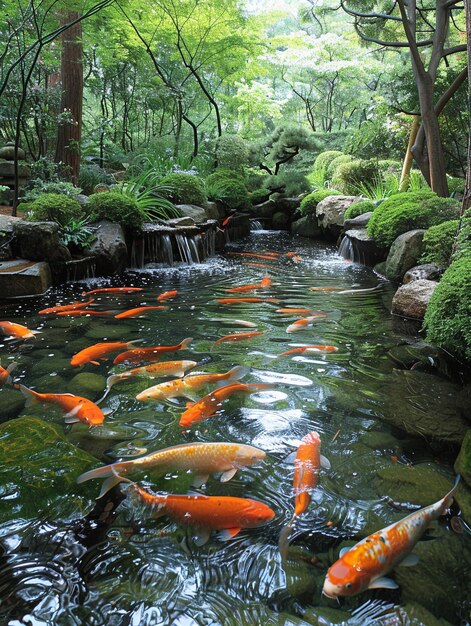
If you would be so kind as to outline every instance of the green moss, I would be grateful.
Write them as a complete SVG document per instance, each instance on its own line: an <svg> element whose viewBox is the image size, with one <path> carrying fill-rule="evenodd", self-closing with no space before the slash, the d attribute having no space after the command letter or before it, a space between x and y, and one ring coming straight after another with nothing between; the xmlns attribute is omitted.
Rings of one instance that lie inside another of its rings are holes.
<svg viewBox="0 0 471 626"><path fill-rule="evenodd" d="M463 256L471 255L471 209L469 209L463 214L462 218L459 233L457 238L456 251L454 257L455 260Z"/></svg>
<svg viewBox="0 0 471 626"><path fill-rule="evenodd" d="M455 355L471 362L471 254L464 254L459 258L446 270L432 296L426 312L424 323L427 333L427 341L442 348Z"/></svg>
<svg viewBox="0 0 471 626"><path fill-rule="evenodd" d="M79 203L74 199L64 195L52 193L47 193L42 195L32 202L28 204L28 212L25 218L30 221L55 221L62 225L64 225L72 219L79 219L84 217L83 209Z"/></svg>
<svg viewBox="0 0 471 626"><path fill-rule="evenodd" d="M445 267L450 264L453 244L457 233L459 220L449 220L438 225L430 227L424 234L423 243L423 253L419 261L421 263L433 263Z"/></svg>
<svg viewBox="0 0 471 626"><path fill-rule="evenodd" d="M399 235L413 229L425 229L457 217L459 213L459 203L451 198L439 198L433 191L420 191L395 194L381 203L374 211L373 215L368 225L368 234L381 245L390 246Z"/></svg>
<svg viewBox="0 0 471 626"><path fill-rule="evenodd" d="M173 173L167 175L160 181L162 186L167 189L166 196L173 202L177 204L182 203L199 205L203 204L207 199L202 180L197 176L189 174L179 173Z"/></svg>
<svg viewBox="0 0 471 626"><path fill-rule="evenodd" d="M345 212L344 217L345 220L350 219L357 217L362 214L374 211L376 207L375 203L369 200L363 200L365 201L356 202L349 206Z"/></svg>
<svg viewBox="0 0 471 626"><path fill-rule="evenodd" d="M357 194L361 185L372 185L380 177L377 160L361 160L353 161L339 165L332 180L332 184L341 191L346 194Z"/></svg>
<svg viewBox="0 0 471 626"><path fill-rule="evenodd" d="M139 207L135 199L116 191L91 194L87 207L90 211L92 221L108 220L112 222L117 223L124 227L132 229L137 229L142 226L146 218L145 214Z"/></svg>
<svg viewBox="0 0 471 626"><path fill-rule="evenodd" d="M355 158L351 155L341 154L333 159L329 164L326 169L326 179L331 180L335 175L338 167L343 164L352 162Z"/></svg>
<svg viewBox="0 0 471 626"><path fill-rule="evenodd" d="M343 152L336 150L329 150L331 151L326 151L319 154L316 159L314 163L314 169L319 171L323 170L327 171L328 168L332 161L338 157L345 156Z"/></svg>
<svg viewBox="0 0 471 626"><path fill-rule="evenodd" d="M332 189L320 189L309 194L302 199L299 210L302 216L313 215L319 202L327 197L335 195L341 195L339 191Z"/></svg>
<svg viewBox="0 0 471 626"><path fill-rule="evenodd" d="M225 204L231 209L241 210L248 209L252 206L251 200L242 175L226 168L220 168L206 178L205 183L206 192L209 199L219 201Z"/></svg>

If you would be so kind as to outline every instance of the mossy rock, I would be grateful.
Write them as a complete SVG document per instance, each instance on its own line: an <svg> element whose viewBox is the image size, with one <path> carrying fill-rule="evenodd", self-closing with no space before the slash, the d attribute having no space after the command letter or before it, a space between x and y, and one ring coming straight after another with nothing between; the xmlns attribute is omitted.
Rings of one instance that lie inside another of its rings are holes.
<svg viewBox="0 0 471 626"><path fill-rule="evenodd" d="M345 612L334 608L324 607L311 608L311 607L303 613L303 623L315 626L325 626L335 624L347 624L351 615Z"/></svg>
<svg viewBox="0 0 471 626"><path fill-rule="evenodd" d="M18 519L48 518L55 519L69 519L85 515L93 508L96 495L96 485L76 485L78 475L96 466L96 460L85 452L70 444L61 433L62 428L33 417L26 416L3 423L0 428L0 522Z"/></svg>
<svg viewBox="0 0 471 626"><path fill-rule="evenodd" d="M34 373L35 377L37 376L48 375L55 372L58 373L69 372L71 367L69 359L60 357L53 356L55 357L44 357L35 361L34 366ZM49 349L49 355L51 352Z"/></svg>
<svg viewBox="0 0 471 626"><path fill-rule="evenodd" d="M434 464L428 463L410 466L399 463L395 463L377 471L372 483L377 491L379 497L387 496L397 503L409 503L422 507L427 506L443 498L453 485L452 476L448 477L441 473Z"/></svg>
<svg viewBox="0 0 471 626"><path fill-rule="evenodd" d="M106 385L106 379L104 376L91 372L81 372L72 378L68 386L68 392L91 399L98 394L103 393Z"/></svg>
<svg viewBox="0 0 471 626"><path fill-rule="evenodd" d="M454 468L456 472L460 474L466 483L471 487L471 429L469 429L466 434L462 443L460 451L455 463Z"/></svg>
<svg viewBox="0 0 471 626"><path fill-rule="evenodd" d="M25 402L25 398L20 392L12 388L4 387L0 391L0 411L1 419L4 420L10 419L18 416L22 410Z"/></svg>
<svg viewBox="0 0 471 626"><path fill-rule="evenodd" d="M392 626L451 626L450 622L437 618L421 605L416 602L410 602L403 606L397 606L385 615L385 620L384 624L388 623Z"/></svg>

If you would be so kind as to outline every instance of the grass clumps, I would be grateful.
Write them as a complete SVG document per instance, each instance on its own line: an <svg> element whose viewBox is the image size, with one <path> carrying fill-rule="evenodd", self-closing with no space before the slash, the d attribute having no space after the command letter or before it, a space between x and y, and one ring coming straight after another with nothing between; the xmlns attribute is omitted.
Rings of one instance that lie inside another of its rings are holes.
<svg viewBox="0 0 471 626"><path fill-rule="evenodd" d="M327 197L335 195L342 195L339 191L332 189L320 189L309 194L303 198L300 204L299 211L303 217L309 215L314 215L318 204Z"/></svg>
<svg viewBox="0 0 471 626"><path fill-rule="evenodd" d="M119 224L123 227L135 230L141 228L146 219L146 213L139 206L135 199L117 191L108 191L110 192L97 193L90 196L87 208L90 212L91 220L95 222L102 220L106 220Z"/></svg>
<svg viewBox="0 0 471 626"><path fill-rule="evenodd" d="M160 182L162 189L166 188L166 194L169 200L176 204L180 204L184 203L189 204L201 205L205 203L207 199L203 183L199 177L191 174L179 173L172 173L163 177Z"/></svg>
<svg viewBox="0 0 471 626"><path fill-rule="evenodd" d="M82 208L78 201L68 196L54 193L45 193L32 202L26 203L22 206L27 210L26 219L29 221L54 221L62 225L64 225L73 219L79 219L84 217Z"/></svg>
<svg viewBox="0 0 471 626"><path fill-rule="evenodd" d="M349 206L345 212L344 217L345 220L354 218L366 213L374 211L376 207L375 203L370 200L364 200L357 202L355 202Z"/></svg>
<svg viewBox="0 0 471 626"><path fill-rule="evenodd" d="M368 235L374 239L382 246L390 246L399 235L408 231L416 229L425 229L443 222L457 218L459 214L459 203L451 198L440 198L433 192L425 191L410 192L395 194L385 200L374 210L373 215L368 225Z"/></svg>
<svg viewBox="0 0 471 626"><path fill-rule="evenodd" d="M451 260L453 244L458 230L459 220L450 220L431 227L424 233L423 244L424 250L419 262L422 263L432 263L437 265L446 267L450 264Z"/></svg>

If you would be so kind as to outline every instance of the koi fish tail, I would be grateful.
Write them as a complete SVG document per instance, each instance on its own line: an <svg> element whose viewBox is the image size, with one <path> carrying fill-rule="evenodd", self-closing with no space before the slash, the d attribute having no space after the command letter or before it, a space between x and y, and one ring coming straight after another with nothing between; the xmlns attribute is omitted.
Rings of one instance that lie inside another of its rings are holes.
<svg viewBox="0 0 471 626"><path fill-rule="evenodd" d="M19 384L15 387L19 389L26 399L26 407L28 407L38 402L40 402L39 394L38 394L32 390L21 384Z"/></svg>
<svg viewBox="0 0 471 626"><path fill-rule="evenodd" d="M131 376L131 372L123 372L121 373L112 375L107 378L105 391L103 395L100 399L95 402L95 404L100 404L106 398L114 384L121 380L125 380Z"/></svg>
<svg viewBox="0 0 471 626"><path fill-rule="evenodd" d="M281 557L283 562L286 561L287 556L290 543L289 541L292 533L293 528L297 519L297 515L294 514L290 521L283 528L280 534L278 544L279 549Z"/></svg>
<svg viewBox="0 0 471 626"><path fill-rule="evenodd" d="M104 466L84 473L77 477L76 482L79 484L96 478L105 479L103 483L99 494L96 499L98 499L102 497L115 486L121 482L132 482L118 474L118 470L124 468L125 464L120 462L117 466L113 465Z"/></svg>
<svg viewBox="0 0 471 626"><path fill-rule="evenodd" d="M127 348L131 349L135 346L137 345L138 347L142 342L144 340L140 339L135 339L137 340L133 340L126 343Z"/></svg>
<svg viewBox="0 0 471 626"><path fill-rule="evenodd" d="M12 378L10 374L18 365L18 363L14 362L10 363L6 369L7 373L8 371L8 376L6 379L5 383L8 384L12 383Z"/></svg>
<svg viewBox="0 0 471 626"><path fill-rule="evenodd" d="M227 377L222 380L218 381L216 385L217 388L222 387L235 382L241 379L250 373L250 367L242 366L236 366L227 372Z"/></svg>
<svg viewBox="0 0 471 626"><path fill-rule="evenodd" d="M188 338L185 338L180 344L181 348L179 349L188 349L189 346L193 340L192 336Z"/></svg>
<svg viewBox="0 0 471 626"><path fill-rule="evenodd" d="M453 501L453 497L459 485L461 478L460 474L458 474L455 480L455 482L451 490L447 493L443 499L444 505L444 510L448 509L451 505Z"/></svg>

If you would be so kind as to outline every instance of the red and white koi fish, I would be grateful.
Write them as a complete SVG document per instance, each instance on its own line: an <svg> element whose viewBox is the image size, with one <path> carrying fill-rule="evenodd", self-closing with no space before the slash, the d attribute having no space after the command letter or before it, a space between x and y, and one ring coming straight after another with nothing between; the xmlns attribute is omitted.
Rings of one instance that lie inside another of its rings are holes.
<svg viewBox="0 0 471 626"><path fill-rule="evenodd" d="M224 298L216 299L216 301L222 304L226 304L228 305L242 303L268 302L280 302L280 300L275 298L269 297L242 297L240 298Z"/></svg>
<svg viewBox="0 0 471 626"><path fill-rule="evenodd" d="M178 291L176 290L171 290L173 291L168 291L164 292L158 296L156 297L157 301L160 301L173 298L178 294Z"/></svg>
<svg viewBox="0 0 471 626"><path fill-rule="evenodd" d="M176 471L192 472L195 476L194 486L200 486L208 481L209 474L222 472L221 482L227 482L236 474L237 470L254 464L266 458L266 452L249 445L225 442L209 443L196 442L181 444L160 450L132 460L117 462L84 473L77 478L77 484L93 479L105 479L98 497L100 498L116 485L123 481L123 477L136 472L148 470L157 471L164 473Z"/></svg>
<svg viewBox="0 0 471 626"><path fill-rule="evenodd" d="M274 388L273 384L264 383L248 384L237 383L225 386L210 393L205 396L182 413L179 423L181 427L189 427L196 423L213 416L221 407L223 402L232 395L238 393L251 394L261 391L270 390Z"/></svg>
<svg viewBox="0 0 471 626"><path fill-rule="evenodd" d="M311 345L307 346L298 347L294 348L279 354L277 358L284 356L298 354L315 354L321 352L337 352L338 348L334 346L330 345Z"/></svg>
<svg viewBox="0 0 471 626"><path fill-rule="evenodd" d="M127 287L117 287L115 288L111 287L109 288L100 288L94 289L90 291L82 292L82 295L91 295L101 293L117 293L121 294L126 293L130 293L143 291L143 288Z"/></svg>
<svg viewBox="0 0 471 626"><path fill-rule="evenodd" d="M4 335L14 337L18 339L25 339L34 338L35 335L40 333L42 331L31 330L26 327L19 324L8 321L0 321L0 330Z"/></svg>
<svg viewBox="0 0 471 626"><path fill-rule="evenodd" d="M370 535L350 548L346 548L340 552L340 558L329 568L324 584L322 593L330 598L335 599L341 596L352 596L360 593L368 589L385 588L392 589L398 588L397 582L384 576L397 565L415 565L418 560L415 555L409 554L432 522L444 514L451 504L460 479L459 475L452 489L442 499L411 514L399 521Z"/></svg>
<svg viewBox="0 0 471 626"><path fill-rule="evenodd" d="M250 372L250 368L241 366L236 366L227 372L220 374L195 374L187 376L182 379L178 379L158 384L143 391L136 396L137 401L144 401L153 400L157 401L180 397L186 397L192 401L196 400L194 393L199 391L209 384L218 384L229 385L242 378Z"/></svg>
<svg viewBox="0 0 471 626"><path fill-rule="evenodd" d="M11 382L11 377L10 375L13 370L17 367L17 363L16 362L12 362L6 367L8 368L3 368L0 364L0 387Z"/></svg>
<svg viewBox="0 0 471 626"><path fill-rule="evenodd" d="M186 338L176 345L170 346L156 346L145 348L137 348L126 351L120 354L114 359L113 363L116 364L128 362L128 363L151 362L159 360L161 355L165 353L176 352L180 350L188 349L193 339L191 338Z"/></svg>
<svg viewBox="0 0 471 626"><path fill-rule="evenodd" d="M159 363L153 363L145 366L139 367L123 372L117 374L113 374L107 378L107 382L104 395L96 403L101 403L111 390L112 386L118 382L137 376L147 377L151 379L173 376L183 377L186 371L196 366L198 362L187 360L180 360L178 361L170 361Z"/></svg>
<svg viewBox="0 0 471 626"><path fill-rule="evenodd" d="M66 311L75 310L85 308L96 300L91 299L86 302L76 302L66 305L60 305L44 309L38 312L38 314L43 315L61 313L59 312Z"/></svg>
<svg viewBox="0 0 471 626"><path fill-rule="evenodd" d="M194 538L197 545L202 545L207 542L211 531L215 530L219 531L218 539L229 540L236 536L241 529L257 527L270 521L275 515L274 511L263 503L252 499L223 496L185 495L158 495L145 490L134 483L130 487L142 503L151 508L152 512L152 517L157 518L163 515L167 515L179 524L194 526L195 530Z"/></svg>
<svg viewBox="0 0 471 626"><path fill-rule="evenodd" d="M287 327L286 332L290 334L302 330L307 327L312 325L316 322L320 321L328 316L324 313L319 313L314 315L305 317L295 321Z"/></svg>
<svg viewBox="0 0 471 626"><path fill-rule="evenodd" d="M166 310L170 307L162 305L158 305L156 306L143 306L127 310L118 314L114 316L116 320L117 319L122 319L138 317L144 314L148 311L155 310Z"/></svg>
<svg viewBox="0 0 471 626"><path fill-rule="evenodd" d="M75 423L80 421L90 426L102 425L104 421L104 413L96 404L85 398L71 394L58 394L38 393L20 384L18 387L27 400L27 405L37 402L48 404L54 404L61 408L65 413L64 417L67 424Z"/></svg>
<svg viewBox="0 0 471 626"><path fill-rule="evenodd" d="M82 350L72 356L71 365L76 366L82 365L87 363L91 363L95 365L99 365L98 359L106 360L112 352L116 352L125 348L129 348L141 340L134 340L136 341L124 342L100 342Z"/></svg>
<svg viewBox="0 0 471 626"><path fill-rule="evenodd" d="M211 349L212 350L214 346L220 343L225 342L235 342L250 339L257 336L264 334L263 331L250 331L252 332L247 332L228 335L222 337L214 342L213 343Z"/></svg>

